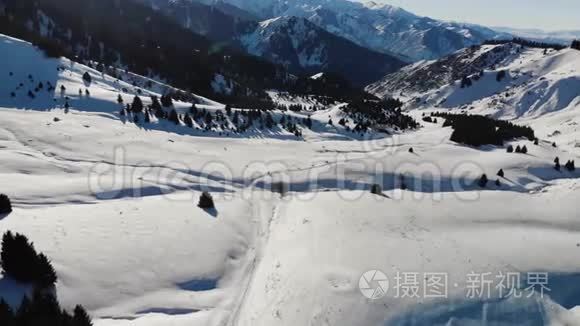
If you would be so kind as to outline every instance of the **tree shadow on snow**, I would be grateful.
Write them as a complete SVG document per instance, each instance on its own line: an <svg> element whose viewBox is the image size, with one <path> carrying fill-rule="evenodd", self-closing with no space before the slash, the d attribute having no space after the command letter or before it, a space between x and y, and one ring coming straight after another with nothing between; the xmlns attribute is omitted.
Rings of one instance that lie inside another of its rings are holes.
<svg viewBox="0 0 580 326"><path fill-rule="evenodd" d="M207 209L203 209L207 214L215 218L219 217L218 216L218 212L216 208L205 208Z"/></svg>
<svg viewBox="0 0 580 326"><path fill-rule="evenodd" d="M177 284L180 289L188 291L196 292L200 292L213 290L217 288L217 285L219 280L217 279L196 279L198 280L193 280Z"/></svg>

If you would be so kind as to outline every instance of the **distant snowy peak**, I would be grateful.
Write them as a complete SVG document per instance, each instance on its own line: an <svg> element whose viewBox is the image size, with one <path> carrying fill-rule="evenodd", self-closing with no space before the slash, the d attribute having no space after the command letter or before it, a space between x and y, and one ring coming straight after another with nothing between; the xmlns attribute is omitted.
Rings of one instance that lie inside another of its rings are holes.
<svg viewBox="0 0 580 326"><path fill-rule="evenodd" d="M257 23L254 30L239 37L239 41L244 49L251 54L263 57L271 61L285 66L296 72L316 73L322 71L327 71L340 74L358 86L363 86L378 79L387 73L393 72L403 66L403 62L392 56L362 47L348 40L332 34L305 18L293 16L280 16Z"/></svg>
<svg viewBox="0 0 580 326"><path fill-rule="evenodd" d="M509 36L507 34L494 31L480 26L439 21L424 17L420 17L397 7L371 1L361 3L344 0L297 0L293 1L277 0L221 0L267 19L282 16L295 16L304 18L314 23L335 35L345 38L361 46L381 52L391 54L395 53L401 58L407 61L413 61L438 58L451 53L467 46L478 44L487 39L492 39Z"/></svg>

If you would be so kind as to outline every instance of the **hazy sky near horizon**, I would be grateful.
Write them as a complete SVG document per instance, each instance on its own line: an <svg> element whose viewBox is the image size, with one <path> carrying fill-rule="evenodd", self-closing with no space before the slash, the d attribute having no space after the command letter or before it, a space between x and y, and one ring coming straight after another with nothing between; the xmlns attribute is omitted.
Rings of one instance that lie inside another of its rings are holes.
<svg viewBox="0 0 580 326"><path fill-rule="evenodd" d="M480 24L490 26L524 28L536 28L546 30L580 30L580 0L378 0L374 0L400 7L416 14L433 18Z"/></svg>

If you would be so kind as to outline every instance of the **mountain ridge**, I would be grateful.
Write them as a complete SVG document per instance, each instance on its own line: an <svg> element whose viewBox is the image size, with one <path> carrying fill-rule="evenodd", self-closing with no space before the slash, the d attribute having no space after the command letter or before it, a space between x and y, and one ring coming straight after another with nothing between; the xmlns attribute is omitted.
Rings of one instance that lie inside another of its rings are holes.
<svg viewBox="0 0 580 326"><path fill-rule="evenodd" d="M476 25L441 21L415 15L403 9L385 4L352 2L347 0L301 0L290 2L280 0L254 1L240 0L219 0L253 13L263 19L269 19L280 16L296 16L305 18L332 33L354 42L364 47L388 54L397 54L401 60L416 61L424 59L434 59L454 52L462 48L480 43L488 39L508 37L506 33L501 33L485 27ZM191 0L206 3L215 3L215 0Z"/></svg>

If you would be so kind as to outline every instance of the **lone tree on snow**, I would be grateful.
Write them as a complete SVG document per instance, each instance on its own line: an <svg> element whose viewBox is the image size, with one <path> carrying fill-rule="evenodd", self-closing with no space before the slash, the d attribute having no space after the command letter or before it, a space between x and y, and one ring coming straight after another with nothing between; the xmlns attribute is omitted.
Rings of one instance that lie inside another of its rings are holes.
<svg viewBox="0 0 580 326"><path fill-rule="evenodd" d="M373 194L378 195L382 194L382 188L381 186L377 184L373 184L371 187L370 192Z"/></svg>
<svg viewBox="0 0 580 326"><path fill-rule="evenodd" d="M215 208L214 202L212 196L207 192L203 192L199 199L198 206L199 207L203 209L211 209Z"/></svg>
<svg viewBox="0 0 580 326"><path fill-rule="evenodd" d="M91 84L92 80L92 78L90 74L88 73L90 72L85 72L82 77L84 81L88 84Z"/></svg>
<svg viewBox="0 0 580 326"><path fill-rule="evenodd" d="M502 179L505 175L505 174L503 170L504 169L500 169L497 174L497 176L501 177Z"/></svg>
<svg viewBox="0 0 580 326"><path fill-rule="evenodd" d="M409 147L409 153L414 153L414 150L412 146L410 149Z"/></svg>
<svg viewBox="0 0 580 326"><path fill-rule="evenodd" d="M8 196L4 194L0 194L0 214L8 214L12 212L12 207L11 202Z"/></svg>
<svg viewBox="0 0 580 326"><path fill-rule="evenodd" d="M486 174L483 174L479 181L478 180L478 184L481 188L485 188L486 187L488 182L489 182L488 178Z"/></svg>

